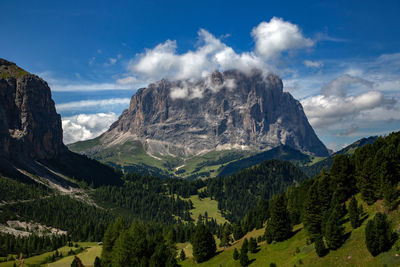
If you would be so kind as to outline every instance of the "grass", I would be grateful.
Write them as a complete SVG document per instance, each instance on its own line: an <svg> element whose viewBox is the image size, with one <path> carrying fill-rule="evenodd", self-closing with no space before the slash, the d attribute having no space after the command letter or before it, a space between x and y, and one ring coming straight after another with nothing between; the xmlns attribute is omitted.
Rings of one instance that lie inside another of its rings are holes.
<svg viewBox="0 0 400 267"><path fill-rule="evenodd" d="M164 175L171 175L183 177L190 177L194 175L200 175L214 177L218 175L218 171L222 165L242 158L250 155L252 152L237 150L213 151L186 159L179 157L174 157L170 155L158 155L151 156L143 149L143 145L138 141L127 141L127 142L108 148L102 150L93 155L94 158L104 163L120 165L121 169L125 167L144 166L158 169L158 172ZM78 153L82 153L101 144L100 140L101 136L91 140L83 141L68 145L69 149ZM180 167L178 172L176 167Z"/></svg>
<svg viewBox="0 0 400 267"><path fill-rule="evenodd" d="M102 247L97 245L98 244L93 244L83 252L78 254L77 256L81 259L82 263L87 267L92 267L94 263L94 261L96 257L100 257L102 249ZM53 263L48 264L47 267L70 267L72 262L74 258L74 256L70 256L63 258L60 260Z"/></svg>
<svg viewBox="0 0 400 267"><path fill-rule="evenodd" d="M222 217L221 213L218 208L218 202L215 200L210 200L212 199L208 197L206 198L200 199L198 195L194 195L189 198L192 202L194 206L194 209L190 210L192 218L197 221L198 217L201 214L203 217L205 212L207 212L209 217L216 219L217 223L224 223L228 221L223 217Z"/></svg>
<svg viewBox="0 0 400 267"><path fill-rule="evenodd" d="M21 78L27 75L29 75L29 73L23 69L19 67L14 64L12 64L6 67L7 68L0 69L0 79L6 79L14 77L15 79Z"/></svg>
<svg viewBox="0 0 400 267"><path fill-rule="evenodd" d="M259 247L259 251L255 254L249 253L248 255L251 262L250 266L268 266L273 262L280 266L319 266L323 267L352 266L368 266L372 267L379 266L400 266L400 256L396 256L397 252L395 246L389 251L382 253L375 257L371 256L365 245L365 228L368 219L372 218L377 211L383 211L382 201L379 201L371 206L364 205L364 210L368 217L358 229L352 229L349 222L344 223L345 232L350 233L349 237L345 242L342 247L335 251L331 251L325 256L321 258L316 255L313 244L307 245L307 237L301 224L294 227L295 235L286 241L269 244L262 242ZM218 266L240 266L239 262L232 259L234 247L240 250L244 237L241 240L237 241L230 247L225 249L208 261L200 264L195 263L189 254L185 252L188 258L184 261L179 263L183 266ZM400 222L400 216L399 209L389 214L395 229L397 228ZM264 233L264 229L259 229L248 233L245 237L256 237ZM360 202L360 196L356 197ZM296 253L297 247L300 252ZM186 248L189 252L189 247Z"/></svg>
<svg viewBox="0 0 400 267"><path fill-rule="evenodd" d="M81 141L68 145L68 148L72 151L77 153L82 152L84 151L100 144L100 140L101 136L100 136L93 139L85 141Z"/></svg>
<svg viewBox="0 0 400 267"><path fill-rule="evenodd" d="M79 242L75 243L80 245L79 246L84 248L88 247L89 248L82 252L77 255L83 262L86 267L94 266L93 265L95 257L100 255L102 247L97 245L97 243L93 242ZM29 265L38 265L45 261L47 257L54 255L55 250L53 251L44 253L39 255L24 259L24 267L29 267ZM63 257L62 259L50 264L45 264L41 266L46 266L59 267L66 266L70 267L71 263L73 259L73 256ZM65 246L58 249L59 252L66 256L71 249L75 250L77 248L73 248ZM7 262L0 263L0 267L13 267L14 261L9 261ZM15 261L16 265L19 266L19 261Z"/></svg>
<svg viewBox="0 0 400 267"><path fill-rule="evenodd" d="M180 169L185 170L184 176L189 176L197 173L206 172L210 172L210 177L214 177L218 174L218 170L222 165L238 160L247 156L251 155L251 152L247 151L235 150L223 150L221 151L211 151L207 153L187 159L184 166Z"/></svg>

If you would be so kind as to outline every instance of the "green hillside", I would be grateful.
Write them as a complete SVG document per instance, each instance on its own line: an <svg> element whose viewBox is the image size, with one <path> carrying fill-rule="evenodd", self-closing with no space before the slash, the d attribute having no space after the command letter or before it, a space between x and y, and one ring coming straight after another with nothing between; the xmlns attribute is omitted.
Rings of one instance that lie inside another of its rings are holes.
<svg viewBox="0 0 400 267"><path fill-rule="evenodd" d="M90 157L104 163L121 170L132 173L140 173L146 175L150 175L164 178L173 176L187 178L191 179L196 178L201 178L216 177L224 166L229 163L254 154L248 151L234 150L212 151L199 155L188 158L184 158L161 155L151 155L146 152L140 142L128 141L122 144L114 146L110 148L103 148L99 153L96 148L99 144L99 137L91 140L83 141L68 145L69 149L77 153L86 154Z"/></svg>
<svg viewBox="0 0 400 267"><path fill-rule="evenodd" d="M400 266L400 256L395 256L400 252L395 246L390 250L374 257L368 252L365 243L365 227L368 219L372 217L378 211L382 211L382 201L370 206L363 204L366 212L366 219L359 228L352 230L349 221L344 224L346 232L351 234L341 248L335 251L331 251L321 259L315 252L314 244L307 244L307 237L304 228L301 224L294 226L293 230L295 234L294 236L285 241L268 244L264 241L259 243L259 251L256 253L248 253L249 259L253 262L248 266L269 266L270 263L274 263L278 266L320 266L322 267L327 266L331 267L342 266L385 266ZM232 256L235 248L239 250L243 242L244 238L257 237L264 234L264 229L254 230L248 233L242 238L234 243L229 247L222 250L213 258L201 264L195 263L191 257L180 263L183 266L228 266L240 266L239 261L235 261ZM400 210L395 210L388 215L396 226L400 224ZM360 201L360 194L356 197ZM191 251L189 249L187 255L190 255ZM179 247L186 247L182 245Z"/></svg>

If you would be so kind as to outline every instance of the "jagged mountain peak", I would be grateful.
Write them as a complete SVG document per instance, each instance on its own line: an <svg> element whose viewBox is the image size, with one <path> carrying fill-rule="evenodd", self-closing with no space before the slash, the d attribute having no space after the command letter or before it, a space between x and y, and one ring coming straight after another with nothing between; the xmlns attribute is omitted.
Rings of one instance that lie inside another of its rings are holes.
<svg viewBox="0 0 400 267"><path fill-rule="evenodd" d="M95 152L128 141L139 141L147 153L153 155L168 155L184 157L188 157L214 150L222 150L237 149L259 151L271 149L280 145L287 145L306 153L322 156L328 155L327 149L318 138L307 120L300 102L296 100L288 93L283 91L282 80L277 76L272 74L266 75L256 70L246 73L236 70L229 70L222 72L216 71L203 79L170 81L165 79L138 90L132 97L129 107L100 139L101 146L96 147Z"/></svg>

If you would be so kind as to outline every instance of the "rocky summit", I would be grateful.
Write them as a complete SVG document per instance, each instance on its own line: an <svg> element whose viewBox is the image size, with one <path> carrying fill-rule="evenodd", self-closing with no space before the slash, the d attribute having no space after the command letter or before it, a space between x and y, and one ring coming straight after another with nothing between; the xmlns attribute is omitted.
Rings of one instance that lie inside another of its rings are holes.
<svg viewBox="0 0 400 267"><path fill-rule="evenodd" d="M119 176L109 167L72 152L63 144L63 133L60 115L56 111L55 104L51 97L51 91L48 85L43 79L20 68L16 64L0 58L0 175L5 175L22 179L34 180L38 177L45 178L59 185L67 187L74 186L70 179L63 179L67 176L72 177L77 181L82 180L90 184L118 183ZM97 171L97 175L92 175ZM89 179L86 177L95 177Z"/></svg>
<svg viewBox="0 0 400 267"><path fill-rule="evenodd" d="M128 142L135 143L139 141L146 153L155 157L168 155L177 156L185 158L215 150L228 150L235 149L253 151L265 151L281 145L286 145L308 154L319 156L328 156L328 150L319 139L308 121L301 104L288 93L283 91L283 85L281 79L275 75L264 75L258 71L253 71L249 74L233 70L221 73L216 71L206 78L194 81L172 81L164 80L151 84L147 88L139 89L131 99L129 108L125 110L116 122L96 141L97 145L84 152L88 154L95 154L105 149Z"/></svg>
<svg viewBox="0 0 400 267"><path fill-rule="evenodd" d="M19 67L13 63L0 58L0 153L9 158L20 158L24 156L40 160L54 158L62 151L66 149L62 141L62 129L60 116L56 113L54 101L51 98L51 92L49 87L46 82L37 76L29 73Z"/></svg>

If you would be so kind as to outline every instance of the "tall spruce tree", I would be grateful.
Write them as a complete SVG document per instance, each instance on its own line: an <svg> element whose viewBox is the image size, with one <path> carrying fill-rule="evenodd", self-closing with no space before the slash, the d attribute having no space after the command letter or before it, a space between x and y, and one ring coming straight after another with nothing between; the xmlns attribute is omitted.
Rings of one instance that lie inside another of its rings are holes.
<svg viewBox="0 0 400 267"><path fill-rule="evenodd" d="M287 209L287 203L284 195L282 194L273 197L271 207L271 212L270 210L271 215L268 224L269 224L266 229L266 233L268 228L269 234L272 240L277 241L282 241L287 239L290 235L292 231L292 227L290 219L290 215Z"/></svg>
<svg viewBox="0 0 400 267"><path fill-rule="evenodd" d="M222 232L221 245L227 247L230 245L231 240L232 228L230 224L229 223L225 223L224 228L223 226Z"/></svg>
<svg viewBox="0 0 400 267"><path fill-rule="evenodd" d="M314 241L317 236L321 235L321 227L323 214L323 210L321 204L318 194L318 182L315 180L308 190L306 198L304 204L304 214L303 221L305 229L310 239Z"/></svg>
<svg viewBox="0 0 400 267"><path fill-rule="evenodd" d="M343 242L343 238L344 230L342 226L342 217L338 213L338 209L332 207L332 211L326 223L325 228L325 237L327 245L328 248L334 250L338 249L342 244Z"/></svg>
<svg viewBox="0 0 400 267"><path fill-rule="evenodd" d="M354 196L353 196L350 201L348 210L349 212L349 218L353 229L355 229L359 227L360 225L360 212L358 207L358 203Z"/></svg>
<svg viewBox="0 0 400 267"><path fill-rule="evenodd" d="M382 252L389 250L392 245L394 239L390 224L387 218L386 214L378 212L373 219L368 221L365 231L366 244L367 248L374 257Z"/></svg>
<svg viewBox="0 0 400 267"><path fill-rule="evenodd" d="M197 228L192 238L193 254L195 260L199 263L203 262L211 258L211 257L215 255L216 249L216 244L214 238L212 234L205 226L206 225L200 224Z"/></svg>
<svg viewBox="0 0 400 267"><path fill-rule="evenodd" d="M100 258L96 256L94 263L94 267L101 267L101 262Z"/></svg>
<svg viewBox="0 0 400 267"><path fill-rule="evenodd" d="M338 195L339 202L344 202L351 194L355 192L355 188L356 182L353 173L353 168L350 163L349 157L343 154L341 155L335 155L333 163L330 172L330 174L335 185L335 188Z"/></svg>
<svg viewBox="0 0 400 267"><path fill-rule="evenodd" d="M251 237L248 245L248 250L252 253L256 253L257 251L257 242L255 238Z"/></svg>
<svg viewBox="0 0 400 267"><path fill-rule="evenodd" d="M369 205L371 205L377 200L377 196L376 192L379 191L378 185L376 181L377 180L374 176L373 161L374 160L370 157L364 161L363 166L363 167L359 169L357 177L357 185L360 191L362 199ZM363 151L365 150L361 150L359 151Z"/></svg>
<svg viewBox="0 0 400 267"><path fill-rule="evenodd" d="M379 254L376 237L376 234L375 229L376 231L375 225L373 220L369 220L367 223L365 230L365 238L366 246L371 255L375 256Z"/></svg>
<svg viewBox="0 0 400 267"><path fill-rule="evenodd" d="M233 258L234 260L238 260L239 258L239 253L237 249L238 248L235 248L233 254Z"/></svg>
<svg viewBox="0 0 400 267"><path fill-rule="evenodd" d="M234 224L233 229L233 236L235 240L238 240L242 238L244 234L242 228L241 222L239 220L238 222Z"/></svg>
<svg viewBox="0 0 400 267"><path fill-rule="evenodd" d="M240 264L242 266L248 266L249 262L248 254L248 242L244 243L248 240L246 238L242 245L239 258Z"/></svg>
<svg viewBox="0 0 400 267"><path fill-rule="evenodd" d="M112 251L116 241L124 228L124 223L122 218L117 218L115 222L111 224L110 224L105 233L103 240L103 247L101 257L101 259L103 266L107 266L111 264L112 256Z"/></svg>
<svg viewBox="0 0 400 267"><path fill-rule="evenodd" d="M386 180L382 187L383 187L383 192L384 204L386 208L390 211L396 208L397 203L396 202L398 198L398 195L397 184L392 182L388 180Z"/></svg>
<svg viewBox="0 0 400 267"><path fill-rule="evenodd" d="M319 257L323 257L326 253L327 250L324 243L322 235L320 235L316 237L315 242L315 248L316 252Z"/></svg>

